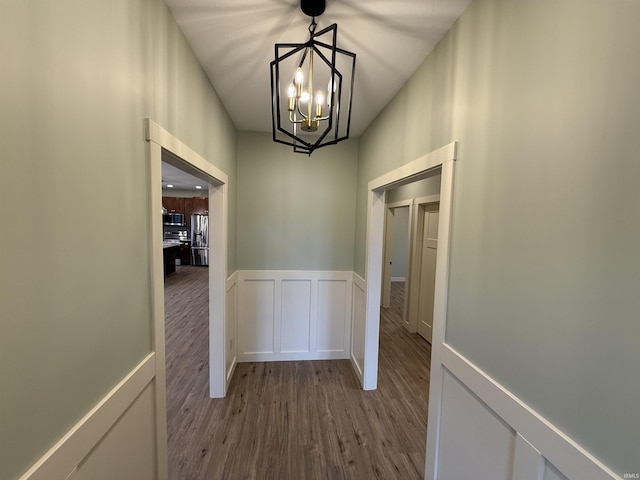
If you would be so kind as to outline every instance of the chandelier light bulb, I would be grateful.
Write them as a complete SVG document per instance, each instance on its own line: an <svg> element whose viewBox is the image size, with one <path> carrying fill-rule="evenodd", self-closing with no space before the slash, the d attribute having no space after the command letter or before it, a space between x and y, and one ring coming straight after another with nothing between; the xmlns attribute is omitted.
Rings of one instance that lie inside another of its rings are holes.
<svg viewBox="0 0 640 480"><path fill-rule="evenodd" d="M302 70L299 66L296 70L294 78L295 84L301 86L304 82L304 75Z"/></svg>
<svg viewBox="0 0 640 480"><path fill-rule="evenodd" d="M318 92L316 98L316 117L321 117L322 115L322 108L324 101L324 96L322 92Z"/></svg>
<svg viewBox="0 0 640 480"><path fill-rule="evenodd" d="M289 112L293 112L295 108L295 104L297 92L297 88L292 84L289 85L288 90L288 110Z"/></svg>
<svg viewBox="0 0 640 480"><path fill-rule="evenodd" d="M328 82L327 89L327 106L329 107L331 106L331 102L332 94L336 92L336 83L334 82L332 78L330 78Z"/></svg>
<svg viewBox="0 0 640 480"><path fill-rule="evenodd" d="M305 103L309 101L310 100L310 96L308 92L304 91L303 91L300 96L299 101L303 103Z"/></svg>

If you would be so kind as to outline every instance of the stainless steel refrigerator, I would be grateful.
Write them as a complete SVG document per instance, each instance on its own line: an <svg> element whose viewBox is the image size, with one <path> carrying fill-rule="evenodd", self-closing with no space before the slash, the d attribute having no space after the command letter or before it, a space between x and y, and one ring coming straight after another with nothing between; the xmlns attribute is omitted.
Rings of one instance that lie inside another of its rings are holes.
<svg viewBox="0 0 640 480"><path fill-rule="evenodd" d="M198 266L208 266L209 262L209 238L208 215L204 214L193 214L191 217L191 264Z"/></svg>

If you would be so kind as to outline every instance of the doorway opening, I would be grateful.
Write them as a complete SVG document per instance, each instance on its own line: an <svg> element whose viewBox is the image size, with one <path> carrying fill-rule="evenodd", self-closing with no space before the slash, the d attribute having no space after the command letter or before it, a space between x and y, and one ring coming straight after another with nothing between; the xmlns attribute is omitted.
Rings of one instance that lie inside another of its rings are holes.
<svg viewBox="0 0 640 480"><path fill-rule="evenodd" d="M403 302L402 320L406 323L406 307L408 296L406 289L408 285L408 274L411 258L411 221L413 206L410 200L387 203L385 215L384 252L382 294L382 308L390 308L391 304L392 291L402 290Z"/></svg>
<svg viewBox="0 0 640 480"><path fill-rule="evenodd" d="M170 476L174 476L180 460L180 446L187 444L184 423L190 421L189 412L195 398L208 399L209 395L209 261L208 196L209 182L188 173L188 164L163 148L162 153L162 202L163 224L164 291L165 345L168 458Z"/></svg>
<svg viewBox="0 0 640 480"><path fill-rule="evenodd" d="M433 343L437 343L438 331L444 339L444 317L446 301L446 285L448 269L448 252L449 230L453 185L453 173L456 154L456 141L387 173L368 183L368 206L365 277L365 315L363 339L364 349L362 375L363 390L377 389L379 329L383 268L384 225L387 194L395 188L408 185L423 179L440 176L438 230L439 237L436 264L436 273L434 303L434 338Z"/></svg>
<svg viewBox="0 0 640 480"><path fill-rule="evenodd" d="M438 169L433 175L407 184L389 189L385 196L385 207L382 290L382 308L389 308L392 296L403 301L401 315L403 326L411 333L418 333L431 344L431 336L424 328L424 323L431 329L432 321L433 299L435 276L435 254L437 247L437 231L441 176Z"/></svg>
<svg viewBox="0 0 640 480"><path fill-rule="evenodd" d="M381 297L382 285L385 205L387 192L398 186L406 185L414 181L440 174L440 188L439 211L437 220L438 244L436 255L433 310L432 348L429 390L426 456L426 472L432 471L435 463L440 425L439 421L442 401L442 388L443 368L441 360L442 350L445 340L450 227L453 195L454 166L457 155L457 142L452 143L387 173L369 182L368 187L366 256L365 275L366 279L364 333L364 361L362 376L363 390L377 389Z"/></svg>
<svg viewBox="0 0 640 480"><path fill-rule="evenodd" d="M175 137L149 119L145 119L145 131L147 143L147 155L149 166L149 210L152 214L150 219L149 242L151 246L151 258L150 265L153 324L153 349L155 354L156 384L155 389L158 477L167 479L167 416L165 313L164 302L164 279L165 265L163 252L164 222L162 202L162 166L164 162L208 184L208 202L209 244L213 246L208 253L208 328L209 332L208 353L209 370L208 374L209 396L213 398L225 397L228 379L226 369L225 295L227 265L227 175L218 169Z"/></svg>
<svg viewBox="0 0 640 480"><path fill-rule="evenodd" d="M389 388L385 376L386 365L391 362L419 394L411 398L411 402L420 421L415 423L415 433L422 442L415 454L415 461L425 465L426 419L431 363L431 339L435 270L435 253L437 249L437 215L441 179L439 172L434 175L387 191L385 197L384 250L379 345L380 374L379 389ZM389 355L390 348L394 353L393 357Z"/></svg>

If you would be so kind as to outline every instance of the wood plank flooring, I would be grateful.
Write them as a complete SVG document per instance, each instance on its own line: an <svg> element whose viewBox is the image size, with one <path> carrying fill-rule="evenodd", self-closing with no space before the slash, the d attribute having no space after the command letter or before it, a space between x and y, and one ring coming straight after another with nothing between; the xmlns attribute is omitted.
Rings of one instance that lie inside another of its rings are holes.
<svg viewBox="0 0 640 480"><path fill-rule="evenodd" d="M165 286L166 312L169 467L171 480L231 480L254 479L266 480L349 479L422 479L424 471L430 345L417 335L408 333L401 325L403 283L393 283L391 308L382 310L381 322L378 391L362 392L349 360L301 362L246 363L238 364L226 399L208 399L207 268L180 266L175 274L167 277Z"/></svg>

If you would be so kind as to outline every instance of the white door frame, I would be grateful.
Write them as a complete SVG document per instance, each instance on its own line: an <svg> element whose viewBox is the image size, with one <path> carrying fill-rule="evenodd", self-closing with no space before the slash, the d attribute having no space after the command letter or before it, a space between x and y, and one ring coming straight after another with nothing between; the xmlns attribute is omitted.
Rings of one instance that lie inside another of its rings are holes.
<svg viewBox="0 0 640 480"><path fill-rule="evenodd" d="M226 263L227 255L227 202L228 176L150 119L145 118L145 138L147 142L147 157L150 171L148 190L150 194L149 200L150 222L149 241L151 248L150 272L152 288L151 292L153 323L153 347L155 351L156 367L156 432L158 471L158 479L163 480L168 479L167 464L166 377L165 352L164 283L163 248L162 244L163 230L161 213L162 205L161 172L162 152L163 148L183 161L193 174L209 182L209 209L210 239L209 244L214 246L209 253L209 375L210 397L215 398L225 397L227 387L225 368L226 349L225 334L225 290L227 271Z"/></svg>

